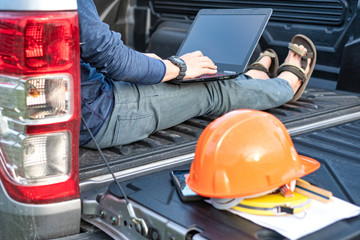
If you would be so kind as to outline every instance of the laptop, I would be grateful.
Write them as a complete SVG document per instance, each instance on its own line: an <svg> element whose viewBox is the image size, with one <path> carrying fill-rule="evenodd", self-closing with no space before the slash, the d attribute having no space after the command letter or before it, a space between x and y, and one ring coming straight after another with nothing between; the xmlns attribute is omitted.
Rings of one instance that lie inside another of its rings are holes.
<svg viewBox="0 0 360 240"><path fill-rule="evenodd" d="M174 79L168 82L180 84L222 80L235 78L244 71L267 24L272 13L272 9L268 8L260 8L254 9L250 9L203 9L199 11L190 28L176 55L181 56L184 54L198 50L201 50L204 55L209 57L217 66L218 70L216 74L212 74L202 75L193 79L185 80L180 80Z"/></svg>

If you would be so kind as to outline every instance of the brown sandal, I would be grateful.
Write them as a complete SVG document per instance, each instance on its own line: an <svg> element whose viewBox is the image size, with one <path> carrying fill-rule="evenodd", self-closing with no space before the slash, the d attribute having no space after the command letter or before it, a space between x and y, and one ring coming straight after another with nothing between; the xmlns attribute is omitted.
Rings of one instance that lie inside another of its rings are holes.
<svg viewBox="0 0 360 240"><path fill-rule="evenodd" d="M311 40L302 34L299 34L294 36L289 44L289 49L295 53L301 56L301 68L295 65L290 63L284 63L279 67L278 71L278 75L284 71L288 71L296 75L302 83L301 85L290 102L294 102L298 100L301 96L305 89L308 83L315 66L317 55L315 46ZM309 57L311 60L309 66L309 70L308 74L304 73L307 66ZM299 45L303 45L307 50L306 52L295 45L295 44Z"/></svg>
<svg viewBox="0 0 360 240"><path fill-rule="evenodd" d="M278 57L275 51L274 50L269 48L270 49L267 49L261 54L260 55L256 61L249 66L246 70L246 71L251 70L258 70L266 73L269 77L269 78L273 78L277 76L277 71L279 66L279 62ZM263 56L269 56L271 59L271 64L268 70L263 64L259 62L261 58L265 57Z"/></svg>

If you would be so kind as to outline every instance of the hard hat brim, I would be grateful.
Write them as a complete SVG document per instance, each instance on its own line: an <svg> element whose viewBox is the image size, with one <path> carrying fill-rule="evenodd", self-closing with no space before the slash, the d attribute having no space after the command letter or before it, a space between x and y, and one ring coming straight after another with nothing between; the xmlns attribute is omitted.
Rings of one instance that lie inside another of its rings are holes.
<svg viewBox="0 0 360 240"><path fill-rule="evenodd" d="M286 179L284 182L295 180L295 179L300 178L309 174L319 169L321 164L316 160L312 158L301 155L298 155L298 159L299 159L302 166L302 170L297 173L292 179ZM187 177L186 182L191 189L195 192L202 196L213 198L242 198L247 197L254 194L259 194L259 191L258 193L250 192L239 195L227 194L223 193L219 194L210 194L206 192L201 191L201 189L197 189L193 187L191 183L189 183L189 177L188 179ZM270 190L274 190L274 188L278 188L281 184L285 184L284 183L278 184L280 183L275 183L270 185L261 192L264 192Z"/></svg>
<svg viewBox="0 0 360 240"><path fill-rule="evenodd" d="M316 160L309 157L304 156L302 155L298 155L301 162L304 168L304 174L301 176L298 177L302 177L315 171L320 168L320 163Z"/></svg>

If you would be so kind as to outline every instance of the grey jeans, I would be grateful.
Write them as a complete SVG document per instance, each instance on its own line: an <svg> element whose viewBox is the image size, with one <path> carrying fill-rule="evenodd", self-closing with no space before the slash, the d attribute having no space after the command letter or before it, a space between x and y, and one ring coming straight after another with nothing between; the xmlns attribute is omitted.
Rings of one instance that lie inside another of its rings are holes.
<svg viewBox="0 0 360 240"><path fill-rule="evenodd" d="M277 78L266 80L254 79L248 78L244 75L240 75L237 79L214 82L178 85L169 83L162 83L154 85L136 85L124 82L114 82L115 105L112 113L96 136L99 146L103 148L131 143L147 137L155 131L168 128L178 124L196 116L206 115L219 116L236 109L254 109L263 110L268 109L282 105L292 99L294 93L289 83L283 79ZM91 141L85 147L95 148L95 144Z"/></svg>

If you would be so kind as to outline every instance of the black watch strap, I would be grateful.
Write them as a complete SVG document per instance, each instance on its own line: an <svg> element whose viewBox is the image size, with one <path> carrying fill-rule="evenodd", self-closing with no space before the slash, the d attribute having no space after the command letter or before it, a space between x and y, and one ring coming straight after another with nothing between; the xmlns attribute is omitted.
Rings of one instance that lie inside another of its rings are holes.
<svg viewBox="0 0 360 240"><path fill-rule="evenodd" d="M178 76L177 75L176 79L181 80L185 77L187 68L185 61L180 58L176 56L172 56L168 58L169 61L175 65L180 68L180 72Z"/></svg>

